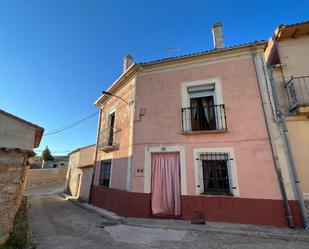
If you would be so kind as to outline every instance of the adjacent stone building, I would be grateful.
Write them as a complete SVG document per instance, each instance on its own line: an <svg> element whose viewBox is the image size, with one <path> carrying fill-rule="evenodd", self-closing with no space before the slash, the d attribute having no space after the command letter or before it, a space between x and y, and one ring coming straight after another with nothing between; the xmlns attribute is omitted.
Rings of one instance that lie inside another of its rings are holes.
<svg viewBox="0 0 309 249"><path fill-rule="evenodd" d="M33 157L29 160L30 164L30 169L34 169L49 168L56 168L60 167L64 168L68 166L69 157L67 156L52 156L55 158L51 161L43 161L40 155L35 157Z"/></svg>
<svg viewBox="0 0 309 249"><path fill-rule="evenodd" d="M85 147L79 148L69 153L69 164L67 174L67 193L74 197L87 202L89 198L89 194L92 180L95 145L90 145Z"/></svg>
<svg viewBox="0 0 309 249"><path fill-rule="evenodd" d="M35 155L32 148L36 148L39 146L44 130L43 128L17 117L2 110L0 110L0 244L5 243L12 228L15 215L20 205L24 191L25 183L29 166L28 165L28 158Z"/></svg>
<svg viewBox="0 0 309 249"><path fill-rule="evenodd" d="M278 107L284 115L289 133L289 137L292 148L293 155L299 176L300 184L305 198L309 200L309 170L307 157L309 145L309 58L309 22L305 22L288 25L280 25L275 31L272 37L269 41L266 50L266 56L267 62L272 71L272 78L278 100Z"/></svg>

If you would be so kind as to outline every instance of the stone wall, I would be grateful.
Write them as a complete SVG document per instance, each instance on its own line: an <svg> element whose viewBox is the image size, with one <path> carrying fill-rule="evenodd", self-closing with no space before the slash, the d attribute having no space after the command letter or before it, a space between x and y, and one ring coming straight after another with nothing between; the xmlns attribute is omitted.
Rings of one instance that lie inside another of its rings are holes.
<svg viewBox="0 0 309 249"><path fill-rule="evenodd" d="M17 151L4 151L0 150L0 245L6 242L13 225L15 215L21 203L23 195L25 184L25 179L29 168L26 164L29 155L25 152Z"/></svg>
<svg viewBox="0 0 309 249"><path fill-rule="evenodd" d="M65 182L66 177L67 167L61 167L57 168L53 168L35 169L31 169L29 170L26 182L26 188L37 187L37 186L46 185L63 182Z"/></svg>

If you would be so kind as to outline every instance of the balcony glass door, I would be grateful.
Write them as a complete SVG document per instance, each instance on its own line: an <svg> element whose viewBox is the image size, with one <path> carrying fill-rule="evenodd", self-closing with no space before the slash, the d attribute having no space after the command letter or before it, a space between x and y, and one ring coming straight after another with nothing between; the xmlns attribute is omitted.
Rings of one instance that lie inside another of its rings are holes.
<svg viewBox="0 0 309 249"><path fill-rule="evenodd" d="M214 130L216 129L215 111L214 106L214 97L212 96L207 96L203 97L195 98L190 98L191 116L191 123L192 131Z"/></svg>
<svg viewBox="0 0 309 249"><path fill-rule="evenodd" d="M113 146L114 137L114 133L115 119L115 113L111 113L113 114L110 114L109 121L108 138L108 146Z"/></svg>

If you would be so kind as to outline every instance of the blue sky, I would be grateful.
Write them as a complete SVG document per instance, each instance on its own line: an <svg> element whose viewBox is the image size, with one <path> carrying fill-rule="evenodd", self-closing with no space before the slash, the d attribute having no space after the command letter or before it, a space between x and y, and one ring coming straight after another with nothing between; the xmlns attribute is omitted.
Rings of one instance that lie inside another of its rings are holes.
<svg viewBox="0 0 309 249"><path fill-rule="evenodd" d="M0 0L0 108L43 127L47 132L81 119L97 111L93 104L100 94L104 90L118 77L122 69L122 58L127 54L133 55L135 61L139 62L209 49L213 48L210 28L213 23L219 21L223 22L223 33L226 46L262 39L268 39L276 27L282 23L293 23L308 20L309 1L209 1L205 0L177 1L150 1L56 0L32 1ZM73 128L55 135L43 137L39 150L48 145L55 154L64 154L78 147L94 143L98 118L94 117ZM165 51L170 47L180 47L181 51L169 52Z"/></svg>

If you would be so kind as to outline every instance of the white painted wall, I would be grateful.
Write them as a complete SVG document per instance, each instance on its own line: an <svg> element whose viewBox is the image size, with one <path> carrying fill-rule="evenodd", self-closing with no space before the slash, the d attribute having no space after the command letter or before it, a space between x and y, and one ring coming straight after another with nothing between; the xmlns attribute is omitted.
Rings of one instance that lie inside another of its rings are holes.
<svg viewBox="0 0 309 249"><path fill-rule="evenodd" d="M15 119L1 113L0 114L0 147L13 148L19 148L25 150L32 150L34 145L35 133L35 128L28 125L20 122L16 120Z"/></svg>

